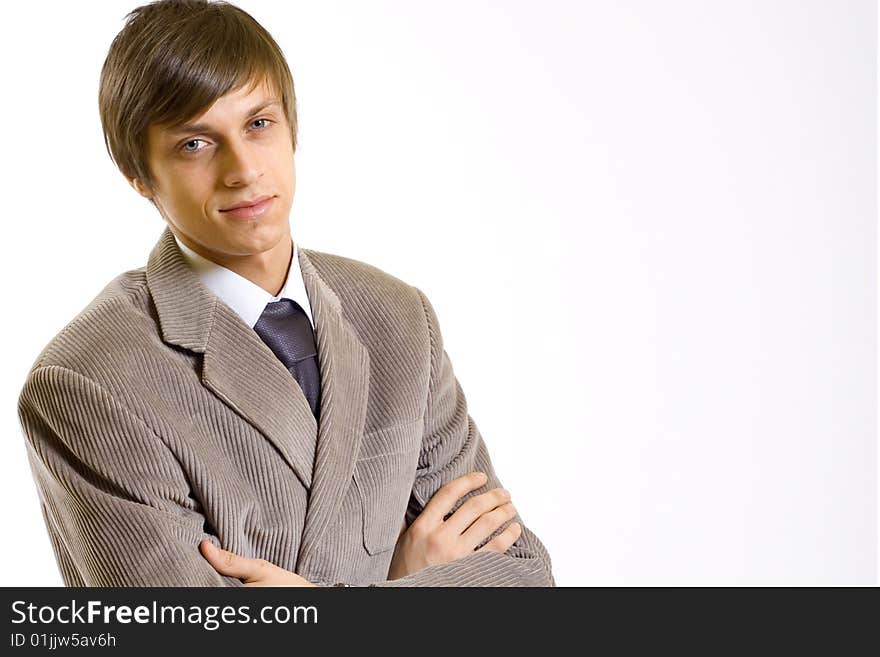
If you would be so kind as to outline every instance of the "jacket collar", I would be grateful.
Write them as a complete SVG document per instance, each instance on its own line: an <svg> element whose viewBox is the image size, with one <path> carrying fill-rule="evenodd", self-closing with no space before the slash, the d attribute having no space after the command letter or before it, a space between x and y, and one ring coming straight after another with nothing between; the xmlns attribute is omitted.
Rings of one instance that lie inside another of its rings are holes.
<svg viewBox="0 0 880 657"><path fill-rule="evenodd" d="M318 270L321 253L301 248L297 252L314 320L322 391L319 426L298 383L251 327L204 286L186 262L168 226L150 254L146 270L147 284L156 307L163 341L203 355L201 383L272 442L309 492L309 503L303 529L299 560L315 549L320 538L337 511L351 480L365 422L369 382L369 353L344 315L340 299Z"/></svg>
<svg viewBox="0 0 880 657"><path fill-rule="evenodd" d="M200 255L175 238L175 242L182 253L190 269L194 271L202 283L222 301L237 313L248 326L254 327L268 303L284 298L290 299L298 303L307 316L310 324L314 328L310 305L305 288L298 254L299 246L294 241L291 255L292 259L282 288L276 296L239 274Z"/></svg>

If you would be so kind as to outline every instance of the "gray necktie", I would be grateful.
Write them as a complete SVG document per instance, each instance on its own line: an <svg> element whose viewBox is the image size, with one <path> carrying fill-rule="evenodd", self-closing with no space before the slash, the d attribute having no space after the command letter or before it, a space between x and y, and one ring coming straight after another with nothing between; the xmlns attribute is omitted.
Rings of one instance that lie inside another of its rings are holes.
<svg viewBox="0 0 880 657"><path fill-rule="evenodd" d="M308 317L302 307L293 300L284 298L278 301L268 303L256 324L254 329L261 338L291 373L300 385L317 421L319 415L320 393L320 376L314 332Z"/></svg>

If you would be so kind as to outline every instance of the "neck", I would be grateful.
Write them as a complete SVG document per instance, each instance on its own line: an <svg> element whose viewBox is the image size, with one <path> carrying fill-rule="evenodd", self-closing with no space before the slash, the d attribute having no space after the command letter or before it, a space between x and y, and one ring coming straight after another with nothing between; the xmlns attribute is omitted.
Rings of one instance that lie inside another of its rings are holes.
<svg viewBox="0 0 880 657"><path fill-rule="evenodd" d="M195 252L203 257L240 275L263 289L274 296L278 295L283 288L291 264L293 251L293 243L290 235L286 236L274 247L262 253L244 256L238 256L213 252L201 246L190 241L186 236L178 235L178 239Z"/></svg>
<svg viewBox="0 0 880 657"><path fill-rule="evenodd" d="M286 280L291 263L293 248L291 238L286 238L276 247L264 253L243 257L233 257L227 262L218 263L237 273L265 290L274 296L278 295L282 289Z"/></svg>

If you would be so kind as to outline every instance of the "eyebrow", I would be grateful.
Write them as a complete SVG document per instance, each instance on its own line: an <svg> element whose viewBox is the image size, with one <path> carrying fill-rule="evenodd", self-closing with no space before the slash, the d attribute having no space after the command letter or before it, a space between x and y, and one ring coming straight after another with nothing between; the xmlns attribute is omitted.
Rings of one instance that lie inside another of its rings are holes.
<svg viewBox="0 0 880 657"><path fill-rule="evenodd" d="M176 136L186 133L197 132L212 132L213 130L210 125L202 123L180 124L172 127L167 131L169 135ZM252 116L275 104L282 104L279 99L272 98L265 101L252 108L247 114L248 117Z"/></svg>

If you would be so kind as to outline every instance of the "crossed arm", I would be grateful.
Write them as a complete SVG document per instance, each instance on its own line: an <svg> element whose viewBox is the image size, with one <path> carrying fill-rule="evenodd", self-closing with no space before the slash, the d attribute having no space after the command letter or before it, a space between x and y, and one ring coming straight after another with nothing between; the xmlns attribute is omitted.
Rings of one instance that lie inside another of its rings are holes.
<svg viewBox="0 0 880 657"><path fill-rule="evenodd" d="M287 585L308 585L305 579L271 564L221 551L213 553L203 543L217 540L204 532L205 520L191 498L189 482L172 452L149 426L95 381L69 368L54 365L35 368L28 377L19 400L19 417L27 439L28 455L41 500L42 509L65 583L70 586L239 586L287 578ZM496 489L500 488L485 445L466 407L465 399L443 346L434 312L421 291L431 338L431 373L423 443L408 513L414 520L399 538L388 579L370 586L555 586L549 556L541 542L522 522L504 526L519 516ZM465 476L474 472L486 473L485 484Z"/></svg>
<svg viewBox="0 0 880 657"><path fill-rule="evenodd" d="M427 297L416 288L424 308L431 345L431 369L422 448L412 494L411 516L429 514L426 526L436 526L428 508L429 502L445 485L451 483L453 492L443 493L436 507L444 509L462 489L455 488L454 480L473 472L486 473L486 483L466 494L456 503L464 513L458 522L468 522L476 508L489 509L487 500L479 501L473 496L482 497L477 491L489 491L502 487L492 465L486 445L468 411L465 397L444 346L437 316ZM478 533L502 518L502 513L511 513L505 522L517 521L512 530L508 526L498 525L493 530L489 542L500 536L502 541L487 550L480 549L446 562L431 564L413 573L376 584L380 586L555 586L550 558L539 538L524 525L512 506L504 511L498 512L487 521L481 517ZM435 543L444 544L456 540L454 531L447 535L447 540L432 539ZM454 510L452 529L467 525L455 524L454 518L459 512ZM406 538L418 524L418 519L402 538Z"/></svg>
<svg viewBox="0 0 880 657"><path fill-rule="evenodd" d="M431 372L425 420L425 432L408 515L416 520L402 532L395 548L388 579L369 586L555 586L550 557L541 541L521 521L495 473L484 441L468 412L465 397L444 347L436 313L425 295L416 288L424 309L431 343ZM248 584L260 586L270 581L294 583L299 576L272 565L249 562L228 552L220 552L212 561L224 575L240 577L245 572Z"/></svg>
<svg viewBox="0 0 880 657"><path fill-rule="evenodd" d="M481 486L486 480L485 473L470 473L445 485L437 492L411 527L402 528L389 572L389 579L398 579L433 565L447 563L476 552L492 552L503 554L521 534L521 525L513 522L490 541L485 539L514 515L515 511L508 492L503 489L494 489L471 498L447 518L451 509L464 494ZM241 579L248 586L316 586L299 575L279 567L263 559L246 558L229 551L218 548L206 540L199 545L203 555L220 574Z"/></svg>

